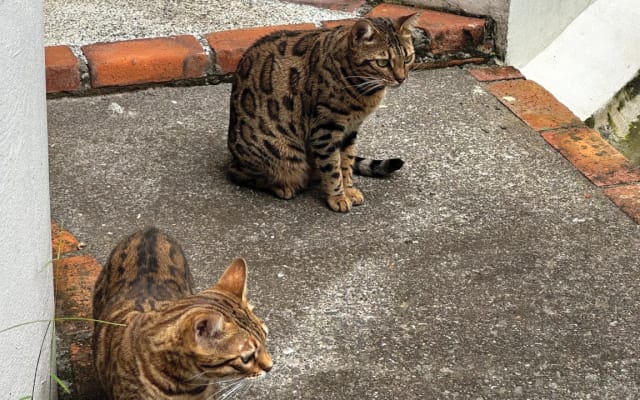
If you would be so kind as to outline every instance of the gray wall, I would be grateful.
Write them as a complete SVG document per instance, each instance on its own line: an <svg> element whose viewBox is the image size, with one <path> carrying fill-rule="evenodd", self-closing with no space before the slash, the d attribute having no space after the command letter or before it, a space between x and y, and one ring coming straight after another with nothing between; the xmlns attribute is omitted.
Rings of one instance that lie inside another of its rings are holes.
<svg viewBox="0 0 640 400"><path fill-rule="evenodd" d="M0 6L0 163L0 330L23 322L53 318L53 308L48 169L44 66L42 0L1 0ZM50 399L50 333L45 322L20 327L0 334L0 396L4 399L16 399L33 394L33 400Z"/></svg>

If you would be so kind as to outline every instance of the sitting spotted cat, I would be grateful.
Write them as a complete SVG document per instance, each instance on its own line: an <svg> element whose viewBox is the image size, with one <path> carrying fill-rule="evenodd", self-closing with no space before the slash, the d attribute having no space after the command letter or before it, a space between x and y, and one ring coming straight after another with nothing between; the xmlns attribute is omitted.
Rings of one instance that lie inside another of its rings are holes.
<svg viewBox="0 0 640 400"><path fill-rule="evenodd" d="M243 259L237 257L229 266L215 285L197 294L192 293L193 282L181 247L167 235L152 227L133 234L120 242L113 250L96 283L93 301L94 319L127 325L121 326L99 322L94 324L93 347L94 360L98 378L109 400L166 400L170 399L193 400L212 400L238 390L247 379L262 377L272 368L272 361L265 347L267 329L264 323L254 315L246 297L246 266Z"/></svg>
<svg viewBox="0 0 640 400"><path fill-rule="evenodd" d="M229 177L237 183L267 190L284 199L290 199L300 190L306 187L313 176L319 174L322 188L330 208L335 211L346 212L365 201L362 192L353 186L352 172L367 176L384 176L400 168L403 164L401 159L369 160L356 157L355 142L360 125L381 103L387 87L397 87L405 80L414 61L414 51L412 43L412 29L417 18L415 14L395 20L381 18L359 19L351 26L308 31L280 31L262 38L246 51L239 64L231 95L228 147L232 155Z"/></svg>

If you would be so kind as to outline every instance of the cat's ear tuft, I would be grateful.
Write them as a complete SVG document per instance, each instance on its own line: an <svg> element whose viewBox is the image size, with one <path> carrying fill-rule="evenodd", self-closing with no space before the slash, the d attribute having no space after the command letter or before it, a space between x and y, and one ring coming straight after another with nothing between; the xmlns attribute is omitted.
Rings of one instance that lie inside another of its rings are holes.
<svg viewBox="0 0 640 400"><path fill-rule="evenodd" d="M246 300L247 265L244 259L240 257L234 259L225 271L215 286L216 289L228 292L233 295L242 300Z"/></svg>
<svg viewBox="0 0 640 400"><path fill-rule="evenodd" d="M360 19L352 26L351 31L352 43L356 44L370 42L375 34L375 29L371 23L371 22L365 19Z"/></svg>
<svg viewBox="0 0 640 400"><path fill-rule="evenodd" d="M194 332L195 338L198 343L203 343L203 341L221 336L224 326L224 318L221 314L215 313L209 313L196 319L194 323Z"/></svg>
<svg viewBox="0 0 640 400"><path fill-rule="evenodd" d="M397 26L399 26L398 31L399 36L411 36L413 30L415 26L420 15L419 13L414 13L409 15L398 18L397 22Z"/></svg>

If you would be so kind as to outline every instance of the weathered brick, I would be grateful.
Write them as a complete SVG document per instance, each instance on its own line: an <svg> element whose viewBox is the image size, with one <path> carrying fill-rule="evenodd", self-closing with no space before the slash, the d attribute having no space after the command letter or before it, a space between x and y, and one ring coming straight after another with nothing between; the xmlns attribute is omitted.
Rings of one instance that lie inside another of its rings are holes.
<svg viewBox="0 0 640 400"><path fill-rule="evenodd" d="M273 32L283 30L308 30L315 29L315 24L294 24L292 25L283 25L231 30L211 33L204 35L209 45L214 51L216 55L216 62L220 67L222 73L226 74L235 72L237 65L245 51L257 40Z"/></svg>
<svg viewBox="0 0 640 400"><path fill-rule="evenodd" d="M416 8L383 3L377 6L366 15L372 17L387 17L396 18L418 12L420 15L417 22L416 27L425 31L431 40L431 47L430 51L435 55L448 52L474 49L484 43L484 38L485 20L478 18L474 18Z"/></svg>
<svg viewBox="0 0 640 400"><path fill-rule="evenodd" d="M76 57L68 46L49 46L45 48L46 87L47 93L54 93L68 91L74 91L79 89L81 81L79 67L79 63Z"/></svg>
<svg viewBox="0 0 640 400"><path fill-rule="evenodd" d="M486 82L506 80L523 79L524 77L519 70L511 66L495 66L493 67L474 68L468 71L475 79L482 82Z"/></svg>
<svg viewBox="0 0 640 400"><path fill-rule="evenodd" d="M92 291L101 269L100 265L94 257L87 255L82 255L58 259L53 261L54 282L56 305L55 317L92 318ZM83 331L91 330L91 324L86 322L71 321L58 323L59 329L63 335L68 335Z"/></svg>
<svg viewBox="0 0 640 400"><path fill-rule="evenodd" d="M81 47L88 61L92 87L121 86L204 77L206 73L208 58L201 45L194 36L187 35L171 37L133 40L109 43L98 43Z"/></svg>
<svg viewBox="0 0 640 400"><path fill-rule="evenodd" d="M367 2L364 0L284 0L284 1L293 3L310 5L315 7L324 8L341 11L351 12L355 11L364 5Z"/></svg>
<svg viewBox="0 0 640 400"><path fill-rule="evenodd" d="M626 185L616 187L606 188L604 191L607 196L631 218L638 224L640 224L640 185L636 184Z"/></svg>
<svg viewBox="0 0 640 400"><path fill-rule="evenodd" d="M513 80L492 83L488 85L488 89L492 93L515 114L532 128L537 131L573 127L582 125L582 122L565 106L557 100L554 96L541 86L535 82L530 80Z"/></svg>
<svg viewBox="0 0 640 400"><path fill-rule="evenodd" d="M69 346L71 369L73 376L73 383L74 395L84 400L97 400L107 398L100 389L100 384L94 372L94 367L90 335L77 335L75 339Z"/></svg>
<svg viewBox="0 0 640 400"><path fill-rule="evenodd" d="M541 136L571 162L575 167L597 186L605 186L625 183L640 182L640 170L634 167L629 160L612 146L595 130L584 127L578 128L544 132Z"/></svg>
<svg viewBox="0 0 640 400"><path fill-rule="evenodd" d="M53 221L51 224L52 252L52 258L55 259L68 253L78 250L80 243L72 234L67 231L60 231L59 225Z"/></svg>

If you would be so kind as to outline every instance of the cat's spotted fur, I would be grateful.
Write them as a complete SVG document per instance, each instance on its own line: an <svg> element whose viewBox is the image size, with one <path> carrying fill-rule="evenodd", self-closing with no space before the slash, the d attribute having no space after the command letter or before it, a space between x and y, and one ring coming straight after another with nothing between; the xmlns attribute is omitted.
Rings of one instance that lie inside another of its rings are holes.
<svg viewBox="0 0 640 400"><path fill-rule="evenodd" d="M193 283L182 249L173 239L153 227L133 234L122 241L114 248L96 283L93 301L94 319L127 325L119 326L98 322L94 326L93 349L97 375L109 399L116 400L211 400L226 390L234 390L233 386L218 386L223 381L241 384L243 378L261 377L272 368L272 361L265 347L266 327L253 313L246 297L246 264L241 258L235 259L226 270L216 285L197 294L192 293Z"/></svg>
<svg viewBox="0 0 640 400"><path fill-rule="evenodd" d="M396 20L384 18L360 19L350 26L308 31L287 31L277 32L262 38L246 51L238 66L236 77L232 87L228 144L232 157L229 173L231 179L238 183L267 190L284 199L289 199L308 184L312 176L318 174L330 209L347 213L353 205L361 205L364 200L362 193L353 185L352 172L370 176L383 176L400 168L403 162L399 159L383 160L366 160L356 157L355 142L360 125L382 101L386 87L397 87L406 79L414 59L411 31L417 16L413 15Z"/></svg>

